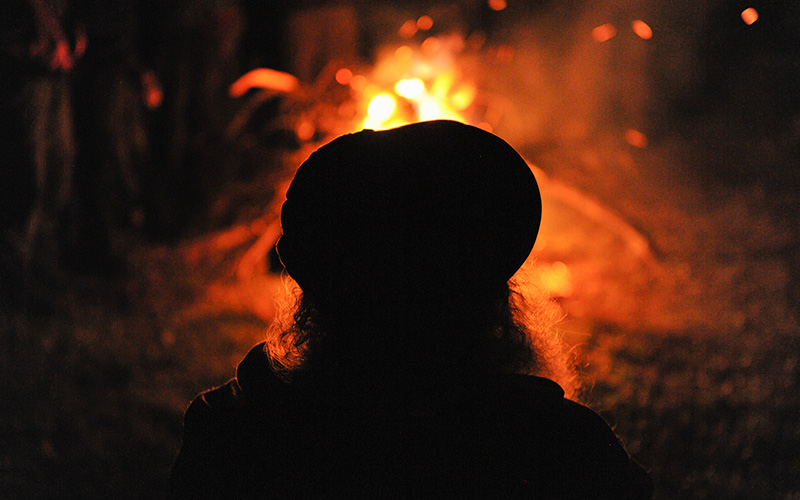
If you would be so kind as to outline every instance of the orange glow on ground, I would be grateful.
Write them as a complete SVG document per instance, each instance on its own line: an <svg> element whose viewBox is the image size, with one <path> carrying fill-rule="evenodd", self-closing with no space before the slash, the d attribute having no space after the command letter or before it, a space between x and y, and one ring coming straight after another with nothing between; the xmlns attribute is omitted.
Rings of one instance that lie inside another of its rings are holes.
<svg viewBox="0 0 800 500"><path fill-rule="evenodd" d="M650 26L641 20L636 20L632 22L632 28L635 34L644 40L648 40L652 38L653 32Z"/></svg>
<svg viewBox="0 0 800 500"><path fill-rule="evenodd" d="M741 12L741 16L743 20L747 25L751 25L758 20L759 15L755 8L748 8Z"/></svg>
<svg viewBox="0 0 800 500"><path fill-rule="evenodd" d="M607 41L616 36L617 32L616 27L609 23L607 23L597 27L592 30L592 37L597 41L601 43Z"/></svg>

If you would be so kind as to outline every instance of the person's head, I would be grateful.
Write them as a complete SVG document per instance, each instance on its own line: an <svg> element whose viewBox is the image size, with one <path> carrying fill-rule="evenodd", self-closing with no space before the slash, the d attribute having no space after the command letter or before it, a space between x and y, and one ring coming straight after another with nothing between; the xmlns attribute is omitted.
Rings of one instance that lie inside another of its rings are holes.
<svg viewBox="0 0 800 500"><path fill-rule="evenodd" d="M431 121L379 132L368 130L340 137L316 151L301 165L289 189L281 214L283 233L277 249L287 271L303 291L294 325L282 334L307 364L321 358L337 358L346 363L390 363L402 369L420 370L450 364L469 370L524 370L537 356L524 329L514 320L508 281L531 253L541 219L541 199L536 181L526 162L502 139L478 128L451 121Z"/></svg>

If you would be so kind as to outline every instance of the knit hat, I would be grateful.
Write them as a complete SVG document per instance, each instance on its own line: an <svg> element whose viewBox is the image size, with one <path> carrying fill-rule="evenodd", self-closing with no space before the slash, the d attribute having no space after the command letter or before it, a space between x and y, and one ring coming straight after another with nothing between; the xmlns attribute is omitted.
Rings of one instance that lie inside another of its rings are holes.
<svg viewBox="0 0 800 500"><path fill-rule="evenodd" d="M283 233L277 249L288 272L304 290L327 293L345 289L391 287L410 280L440 280L476 285L506 282L525 261L534 244L541 219L541 199L536 180L523 158L505 141L482 129L452 121L439 120L412 124L385 131L367 130L339 137L316 151L301 165L287 193L281 216Z"/></svg>

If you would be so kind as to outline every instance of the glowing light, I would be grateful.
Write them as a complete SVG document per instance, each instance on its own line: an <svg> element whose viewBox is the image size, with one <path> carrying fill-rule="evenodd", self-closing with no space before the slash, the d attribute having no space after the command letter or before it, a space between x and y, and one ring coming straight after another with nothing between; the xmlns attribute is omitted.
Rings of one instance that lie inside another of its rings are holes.
<svg viewBox="0 0 800 500"><path fill-rule="evenodd" d="M592 35L595 40L601 43L607 41L616 36L617 32L616 27L609 23L607 23L602 25L598 26L592 30Z"/></svg>
<svg viewBox="0 0 800 500"><path fill-rule="evenodd" d="M514 52L514 48L506 45L502 45L496 48L495 58L497 62L503 64L508 64L513 60L515 51Z"/></svg>
<svg viewBox="0 0 800 500"><path fill-rule="evenodd" d="M755 8L748 8L741 12L741 16L743 20L747 25L751 25L758 20L759 15Z"/></svg>
<svg viewBox="0 0 800 500"><path fill-rule="evenodd" d="M648 40L653 37L653 33L651 27L642 20L636 20L632 22L632 28L634 33L644 40Z"/></svg>
<svg viewBox="0 0 800 500"><path fill-rule="evenodd" d="M435 120L443 117L442 109L440 104L436 101L432 99L428 99L423 101L419 103L419 120L422 121Z"/></svg>
<svg viewBox="0 0 800 500"><path fill-rule="evenodd" d="M423 93L425 89L424 82L418 78L399 80L394 87L396 93L401 96L410 99L416 98Z"/></svg>
<svg viewBox="0 0 800 500"><path fill-rule="evenodd" d="M367 117L363 124L363 128L373 130L379 130L383 128L383 122L379 120L374 119L370 117Z"/></svg>
<svg viewBox="0 0 800 500"><path fill-rule="evenodd" d="M430 30L433 26L434 23L432 18L428 15L424 15L417 19L416 25L418 29L425 31Z"/></svg>
<svg viewBox="0 0 800 500"><path fill-rule="evenodd" d="M154 73L151 71L145 71L141 78L144 92L145 92L145 103L148 108L153 109L158 108L163 101L163 92Z"/></svg>
<svg viewBox="0 0 800 500"><path fill-rule="evenodd" d="M354 75L351 80L349 84L352 89L357 92L363 92L368 83L368 81L366 77L362 75Z"/></svg>
<svg viewBox="0 0 800 500"><path fill-rule="evenodd" d="M156 87L148 87L146 91L145 97L145 101L146 105L149 109L154 109L159 107L163 101L163 93L160 88Z"/></svg>
<svg viewBox="0 0 800 500"><path fill-rule="evenodd" d="M348 85L351 81L354 75L353 75L352 71L347 68L342 68L337 71L335 75L335 79L339 84L344 85Z"/></svg>
<svg viewBox="0 0 800 500"><path fill-rule="evenodd" d="M399 35L404 38L410 38L414 36L418 30L417 22L413 20L407 20L400 28L398 31Z"/></svg>
<svg viewBox="0 0 800 500"><path fill-rule="evenodd" d="M574 290L574 286L572 280L572 275L567 265L562 262L558 261L548 266L543 266L540 270L540 275L541 285L544 290L548 292L551 297L567 297L571 296Z"/></svg>
<svg viewBox="0 0 800 500"><path fill-rule="evenodd" d="M484 121L483 121L479 123L478 122L477 127L488 132L493 132L493 127L488 122Z"/></svg>
<svg viewBox="0 0 800 500"><path fill-rule="evenodd" d="M389 93L380 93L371 100L367 110L369 117L372 119L382 123L388 119L393 113L396 107L396 101Z"/></svg>
<svg viewBox="0 0 800 500"><path fill-rule="evenodd" d="M289 93L298 88L299 82L296 77L290 74L266 68L259 68L246 73L230 86L229 93L231 97L240 97L252 88L260 88Z"/></svg>
<svg viewBox="0 0 800 500"><path fill-rule="evenodd" d="M438 38L434 37L429 37L422 43L421 47L424 52L431 53L436 52L439 48L441 44Z"/></svg>
<svg viewBox="0 0 800 500"><path fill-rule="evenodd" d="M459 111L463 111L471 105L476 95L477 90L473 85L467 84L462 84L451 97L451 103L454 109Z"/></svg>
<svg viewBox="0 0 800 500"><path fill-rule="evenodd" d="M410 60L413 55L413 49L408 46L404 45L399 47L395 50L395 55L398 59L403 60Z"/></svg>
<svg viewBox="0 0 800 500"><path fill-rule="evenodd" d="M633 129L628 129L625 134L625 141L633 146L641 149L646 147L648 141L646 136L641 132L637 130Z"/></svg>
<svg viewBox="0 0 800 500"><path fill-rule="evenodd" d="M312 139L316 130L314 125L310 120L305 120L299 123L295 131L297 137L300 141L304 142L308 141Z"/></svg>
<svg viewBox="0 0 800 500"><path fill-rule="evenodd" d="M454 76L449 72L443 72L437 76L433 83L431 87L431 93L440 99L444 99L447 95L453 86L454 80Z"/></svg>
<svg viewBox="0 0 800 500"><path fill-rule="evenodd" d="M495 11L499 11L504 10L507 6L507 4L506 0L489 0L488 5L491 9Z"/></svg>

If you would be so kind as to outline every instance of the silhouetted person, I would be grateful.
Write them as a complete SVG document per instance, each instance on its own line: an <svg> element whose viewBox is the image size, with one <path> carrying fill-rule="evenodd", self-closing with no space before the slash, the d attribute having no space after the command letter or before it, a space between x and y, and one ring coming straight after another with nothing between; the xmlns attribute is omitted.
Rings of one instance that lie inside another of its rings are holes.
<svg viewBox="0 0 800 500"><path fill-rule="evenodd" d="M631 461L608 425L590 409L565 399L563 389L551 380L527 374L549 374L541 333L525 328L507 282L530 254L540 222L541 201L536 181L523 159L503 140L477 128L449 121L434 121L379 132L367 131L340 137L314 153L297 171L282 211L283 234L277 248L287 270L303 290L290 326L274 329L267 342L254 348L239 365L235 380L199 396L186 411L184 445L172 470L173 498L650 498L651 481L642 469Z"/></svg>

